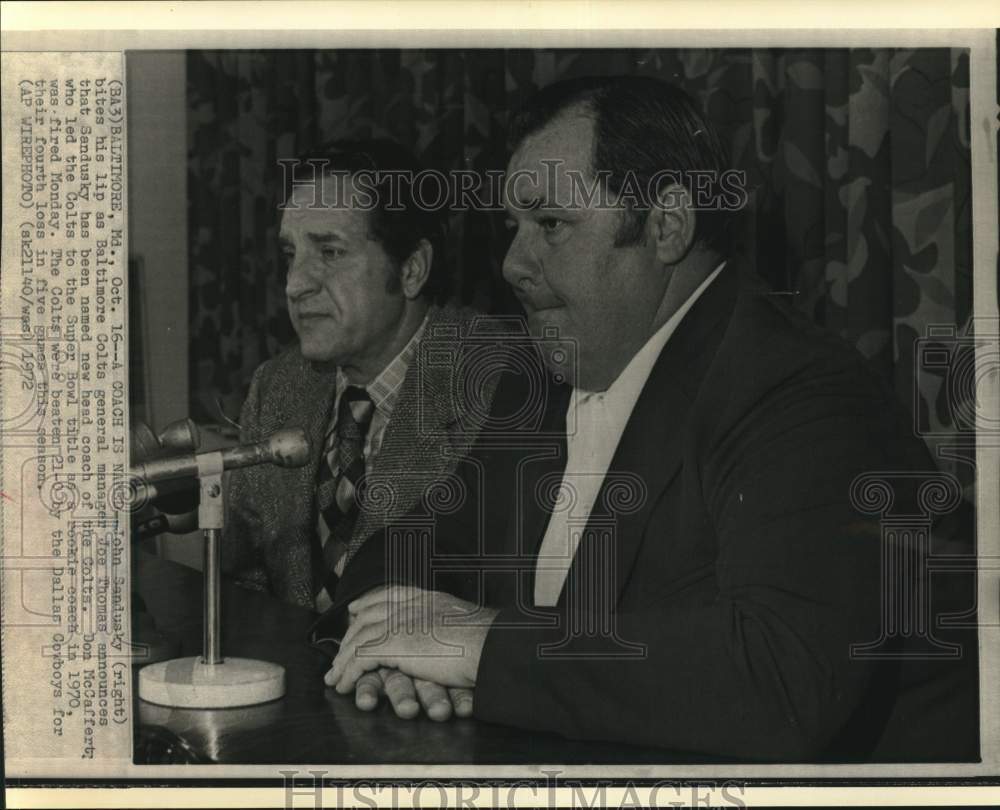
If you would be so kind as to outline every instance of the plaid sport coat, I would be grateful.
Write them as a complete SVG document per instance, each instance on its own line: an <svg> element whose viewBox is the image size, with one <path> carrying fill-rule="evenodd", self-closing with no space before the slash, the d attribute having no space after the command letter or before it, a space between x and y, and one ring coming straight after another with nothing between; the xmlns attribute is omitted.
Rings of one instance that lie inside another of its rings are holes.
<svg viewBox="0 0 1000 810"><path fill-rule="evenodd" d="M225 473L226 513L222 552L224 571L242 585L267 592L287 602L313 609L317 519L316 486L324 435L330 421L336 387L336 368L322 369L303 358L297 346L262 364L255 373L241 413L241 442L256 442L283 428L302 427L310 441L310 459L306 465L292 470L264 464ZM435 483L447 478L473 443L492 404L495 377L481 376L482 388L472 391L457 377L465 340L478 320L473 311L432 306L417 352L408 370L379 451L366 476L365 495L348 548L351 556L375 530L411 511Z"/></svg>

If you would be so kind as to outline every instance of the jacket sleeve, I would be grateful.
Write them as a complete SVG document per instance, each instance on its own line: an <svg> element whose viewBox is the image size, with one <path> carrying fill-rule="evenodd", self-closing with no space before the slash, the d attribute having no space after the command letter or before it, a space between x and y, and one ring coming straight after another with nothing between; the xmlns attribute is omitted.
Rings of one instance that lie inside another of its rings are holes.
<svg viewBox="0 0 1000 810"><path fill-rule="evenodd" d="M476 439L453 473L462 479L463 491L470 494L458 509L435 513L428 503L421 502L394 528L381 528L368 537L348 563L337 586L333 605L316 622L310 632L315 637L340 638L347 627L347 604L368 591L388 584L401 584L446 591L466 598L477 599L479 580L473 573L442 575L441 570L433 571L432 557L447 554L468 554L477 547L480 530L479 511L484 494L473 471L483 462L482 425L476 427ZM503 385L496 383L480 391L479 407L485 402L495 408ZM406 524L425 523L430 515L433 521L433 535L422 537L406 530Z"/></svg>
<svg viewBox="0 0 1000 810"><path fill-rule="evenodd" d="M263 557L260 515L257 510L257 503L262 494L255 491L256 477L240 470L238 474L228 471L223 476L225 499L225 520L222 545L222 564L224 572L242 586L256 590L269 591L270 583ZM261 440L260 419L267 364L255 370L248 394L241 409L239 439L242 444Z"/></svg>
<svg viewBox="0 0 1000 810"><path fill-rule="evenodd" d="M880 526L853 508L848 493L857 474L870 470L909 469L924 459L910 441L898 443L885 437L899 434L885 422L893 404L863 397L871 389L835 375L825 381L792 382L756 405L701 454L699 473L705 510L712 521L718 547L714 573L718 590L714 601L692 606L671 598L615 614L617 638L645 645L641 658L614 657L618 647L611 638L567 637L568 616L554 608L557 628L512 626L519 618L516 608L504 608L488 635L479 665L475 713L484 720L561 733L566 736L660 746L715 756L790 761L818 758L858 708L872 675L872 662L852 660L850 645L879 638ZM654 519L647 526L644 544L658 543ZM561 657L546 656L545 649L562 642Z"/></svg>
<svg viewBox="0 0 1000 810"><path fill-rule="evenodd" d="M340 639L346 630L348 622L347 605L370 590L388 585L410 585L430 590L440 590L474 599L476 594L470 591L478 580L470 575L448 575L436 570L432 559L437 555L467 551L466 545L476 529L478 503L471 497L458 510L433 516L433 532L426 535L415 533L411 528L414 522L426 524L429 510L421 503L395 527L382 528L373 533L361 546L346 567L336 589L333 605L315 622L310 631L311 637Z"/></svg>

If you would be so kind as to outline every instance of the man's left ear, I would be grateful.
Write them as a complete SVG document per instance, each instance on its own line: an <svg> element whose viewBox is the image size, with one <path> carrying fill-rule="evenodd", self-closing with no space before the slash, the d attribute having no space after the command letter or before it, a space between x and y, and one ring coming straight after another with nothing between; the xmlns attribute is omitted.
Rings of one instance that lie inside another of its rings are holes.
<svg viewBox="0 0 1000 810"><path fill-rule="evenodd" d="M679 184L673 184L661 190L657 203L650 212L649 221L650 236L654 241L657 259L664 264L675 264L682 260L690 250L694 240L696 214L691 208L691 201L689 191Z"/></svg>
<svg viewBox="0 0 1000 810"><path fill-rule="evenodd" d="M433 260L433 247L427 239L421 239L417 246L404 262L400 270L401 278L401 288L405 297L412 300L417 298L428 281Z"/></svg>

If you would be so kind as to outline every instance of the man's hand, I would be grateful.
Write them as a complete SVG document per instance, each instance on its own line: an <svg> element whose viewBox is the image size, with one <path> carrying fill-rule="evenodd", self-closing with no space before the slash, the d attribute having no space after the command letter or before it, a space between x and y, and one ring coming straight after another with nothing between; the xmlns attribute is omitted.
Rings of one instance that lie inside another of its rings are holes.
<svg viewBox="0 0 1000 810"><path fill-rule="evenodd" d="M372 711L377 707L382 695L387 697L396 715L402 719L411 719L419 714L421 707L430 718L437 721L447 721L453 714L459 717L470 717L473 712L473 690L463 688L447 688L429 681L414 679L396 669L381 667L377 671L367 672L359 678L355 686L355 705L362 711ZM376 595L384 599L391 586L371 590L367 595L370 599ZM358 600L351 605L349 621L351 625L356 621ZM412 593L412 589L396 588L396 596Z"/></svg>
<svg viewBox="0 0 1000 810"><path fill-rule="evenodd" d="M352 622L340 645L340 650L324 680L342 694L350 693L363 675L384 667L393 668L420 681L426 681L446 687L471 688L475 685L479 661L489 627L497 613L445 593L409 587L394 586L367 594L349 605ZM369 678L367 695L375 682Z"/></svg>
<svg viewBox="0 0 1000 810"><path fill-rule="evenodd" d="M386 694L397 716L403 719L411 719L417 715L422 707L429 718L437 721L447 721L453 714L458 717L470 717L473 711L473 690L461 688L447 688L428 681L414 679L398 670L382 667L376 671L363 674L355 684L355 705L363 711L373 711L377 706L381 695Z"/></svg>

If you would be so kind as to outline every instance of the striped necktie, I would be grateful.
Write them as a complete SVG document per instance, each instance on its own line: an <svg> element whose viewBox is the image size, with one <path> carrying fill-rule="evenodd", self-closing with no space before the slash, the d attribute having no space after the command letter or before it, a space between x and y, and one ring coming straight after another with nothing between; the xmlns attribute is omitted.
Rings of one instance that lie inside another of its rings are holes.
<svg viewBox="0 0 1000 810"><path fill-rule="evenodd" d="M325 459L320 465L317 489L318 511L329 532L322 549L322 569L314 580L316 594L325 587L328 595L332 598L338 579L335 568L348 547L359 509L358 503L363 494L363 479L365 472L364 444L375 407L367 391L362 387L350 386L341 393L335 430L331 431L326 444Z"/></svg>

